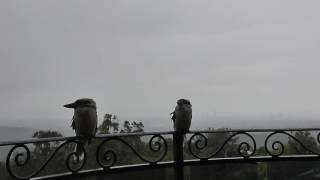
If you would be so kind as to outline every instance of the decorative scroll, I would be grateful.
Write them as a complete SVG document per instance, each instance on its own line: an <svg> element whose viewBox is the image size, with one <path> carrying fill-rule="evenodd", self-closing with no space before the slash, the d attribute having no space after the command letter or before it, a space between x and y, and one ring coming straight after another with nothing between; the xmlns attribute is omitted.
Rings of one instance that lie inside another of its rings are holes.
<svg viewBox="0 0 320 180"><path fill-rule="evenodd" d="M249 133L243 132L236 132L229 136L216 151L206 156L202 156L198 155L198 153L194 151L194 149L199 151L203 150L208 147L208 138L204 135L201 133L196 133L192 135L188 141L188 148L192 156L193 156L199 159L205 160L216 157L230 141L234 137L239 135L243 135L247 136L251 140L252 144L251 146L248 142L240 142L238 145L238 154L243 157L247 158L251 156L255 153L256 149L256 143L254 138ZM191 147L194 146L194 148Z"/></svg>
<svg viewBox="0 0 320 180"><path fill-rule="evenodd" d="M29 179L38 175L47 165L53 158L60 149L68 144L72 144L70 143L76 144L81 147L81 148L84 153L84 160L80 162L80 158L79 156L76 152L72 152L67 155L66 162L66 166L69 171L74 173L82 169L85 164L86 158L86 153L84 148L80 142L72 140L69 140L59 145L46 161L45 161L41 167L36 170L35 171L35 172L29 175L24 176L20 176L14 173L14 171L12 168L12 163L10 162L14 162L17 167L25 167L29 164L31 155L30 156L30 151L28 147L24 144L18 144L13 147L12 147L7 156L6 163L6 167L8 172L13 178L18 179ZM22 148L25 153L21 152L14 154L14 153L18 148ZM71 166L71 162L73 166L78 165L75 168ZM11 161L12 157L13 156L14 161Z"/></svg>
<svg viewBox="0 0 320 180"><path fill-rule="evenodd" d="M31 167L33 156L31 152L32 148L28 147L27 144L38 143L50 143L52 139L37 141L25 141L6 143L0 144L0 146L13 146L8 153L6 161L7 172L15 179L29 179L43 174L45 169L55 156L60 156L63 148L69 145L76 145L80 147L83 152L83 159L75 152L66 151L62 157L69 176L73 177L74 173L82 174L89 171L82 171L88 160L88 156L94 156L93 165L90 160L89 164L96 168L96 164L101 168L89 170L91 173L105 170L106 173L114 169L110 167L122 164L121 160L123 152L131 152L135 158L145 163L143 166L150 166L157 167L164 164L175 166L178 164L182 166L186 164L189 165L194 161L186 161L174 159L172 161L164 163L157 163L163 160L168 153L168 141L162 136L172 136L175 132L165 132L150 133L114 135L110 135L95 137L92 139L96 139L89 149L92 155L87 153L83 145L73 137L57 139L53 140L62 142L52 152L39 168L26 175L22 175L18 170ZM186 148L195 159L205 160L205 163L210 163L220 156L223 151L227 149L233 148L232 154L236 156L235 158L226 158L219 159L219 162L231 162L227 160L236 160L240 162L255 162L268 161L297 158L297 156L281 156L289 152L284 148L288 147L286 143L278 139L279 135L288 137L293 145L296 145L305 153L309 156L299 156L299 160L304 158L320 160L320 153L313 149L302 140L298 136L288 132L291 131L297 132L306 131L311 131L318 132L314 142L318 146L320 143L320 134L319 129L296 129L292 130L288 129L258 130L252 130L222 131L217 132L211 131L193 132L187 142L187 146L182 147L177 144L172 144L172 149L179 148L179 152L183 152ZM223 142L216 144L210 144L215 146L210 148L209 140L211 140L206 133L224 133L228 136L223 136ZM135 141L131 141L126 138L133 137L141 137L142 136L150 136L149 140L141 146L135 146ZM257 145L254 133L263 133L262 148L256 153L257 149ZM147 153L153 157L146 156L142 153L147 149ZM130 168L130 166L120 166L119 168ZM233 141L240 136L245 138L239 138L237 142ZM194 162L199 165L199 160Z"/></svg>
<svg viewBox="0 0 320 180"><path fill-rule="evenodd" d="M153 160L147 159L145 158L137 152L132 145L131 145L123 139L119 137L111 137L106 139L101 142L97 149L96 154L96 160L99 165L104 168L108 168L116 164L118 158L117 154L118 153L111 149L107 150L106 149L106 144L111 141L117 141L123 144L129 148L138 158L144 162L146 162L152 164L162 161L167 153L168 149L166 140L160 135L153 135L150 139L148 145L150 150L155 153L160 153L159 157L157 159ZM101 156L102 153L102 158Z"/></svg>
<svg viewBox="0 0 320 180"><path fill-rule="evenodd" d="M280 141L279 140L271 141L271 137L275 137L277 135L281 134L285 135L289 137L301 146L305 151L310 153L314 155L319 155L320 157L320 153L312 150L305 145L304 144L304 143L293 135L285 131L276 131L271 133L266 137L264 145L266 152L273 157L277 157L283 155L285 151L285 145ZM317 142L320 143L320 131L317 136ZM271 143L271 148L270 146Z"/></svg>

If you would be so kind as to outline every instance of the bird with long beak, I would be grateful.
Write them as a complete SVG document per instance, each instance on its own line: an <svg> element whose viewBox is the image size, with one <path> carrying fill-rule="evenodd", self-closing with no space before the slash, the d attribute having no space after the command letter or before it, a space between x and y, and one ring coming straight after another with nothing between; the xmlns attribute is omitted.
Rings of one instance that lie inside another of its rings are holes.
<svg viewBox="0 0 320 180"><path fill-rule="evenodd" d="M189 100L185 99L179 99L175 108L174 112L170 113L172 114L172 118L175 131L182 133L184 133L188 132L191 124L192 116L192 106Z"/></svg>
<svg viewBox="0 0 320 180"><path fill-rule="evenodd" d="M74 114L71 125L72 129L75 130L76 135L79 139L80 144L81 143L82 147L86 147L91 141L93 136L95 136L97 129L97 115L96 104L94 100L86 98L76 100L74 103L67 104L63 107L69 108L73 108L74 110ZM76 145L75 152L79 155L80 159L83 159L83 153L82 148Z"/></svg>

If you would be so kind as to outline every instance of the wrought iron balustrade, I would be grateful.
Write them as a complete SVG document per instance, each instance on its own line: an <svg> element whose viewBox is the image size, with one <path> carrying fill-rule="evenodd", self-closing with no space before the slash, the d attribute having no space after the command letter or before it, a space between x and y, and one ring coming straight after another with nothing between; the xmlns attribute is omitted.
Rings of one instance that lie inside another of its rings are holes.
<svg viewBox="0 0 320 180"><path fill-rule="evenodd" d="M0 147L11 147L6 156L6 170L13 179L64 179L70 177L81 177L102 175L112 173L159 168L174 168L175 178L178 180L184 179L183 171L185 166L194 166L225 163L248 163L278 161L320 161L320 152L317 148L309 147L305 139L296 136L296 132L308 132L314 137L315 143L320 144L320 128L306 128L304 129L246 129L195 131L188 132L187 134L180 134L173 131L166 132L132 133L126 134L122 133L109 135L97 135L94 139L93 143L86 148L81 145L76 137L48 138L9 142L4 142L0 143ZM42 163L40 167L35 167L30 174L26 174L22 171L32 164L35 148L37 144L43 148L50 147L51 149ZM62 156L66 171L57 173L43 174L44 169L56 158ZM134 156L138 163L130 164L121 164L121 160L126 159L129 151L131 153L130 157ZM302 153L296 153L288 152L286 143L288 139ZM80 157L77 153L73 151L75 144L81 146L84 153L84 157ZM85 168L89 161L92 168ZM139 137L139 141L134 137ZM125 153L121 152L125 149Z"/></svg>

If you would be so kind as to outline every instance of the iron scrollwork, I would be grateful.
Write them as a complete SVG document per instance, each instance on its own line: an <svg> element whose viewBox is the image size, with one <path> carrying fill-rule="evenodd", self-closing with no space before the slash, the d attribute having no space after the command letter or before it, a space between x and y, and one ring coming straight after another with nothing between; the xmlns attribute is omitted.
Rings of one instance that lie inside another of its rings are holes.
<svg viewBox="0 0 320 180"><path fill-rule="evenodd" d="M272 141L271 142L271 138L276 136L277 135L284 135L293 140L294 140L294 142L301 146L306 152L311 154L320 156L320 152L316 152L306 146L303 142L293 135L285 131L280 130L270 133L266 138L264 144L265 149L267 153L268 154L273 157L277 157L283 155L285 152L285 147L284 143L278 140ZM320 141L320 131L317 135L317 142L319 145ZM271 143L271 147L270 145Z"/></svg>
<svg viewBox="0 0 320 180"><path fill-rule="evenodd" d="M81 147L81 148L84 153L84 160L80 162L80 158L79 156L76 152L72 152L68 154L65 162L66 166L69 171L74 173L82 169L85 164L86 158L86 152L82 144L77 141L73 140L68 140L59 145L44 163L36 170L31 174L23 176L21 176L15 173L13 169L13 164L10 162L14 162L14 164L18 167L25 167L29 164L31 156L30 150L28 146L24 144L17 144L12 147L9 152L7 156L6 163L6 167L9 174L14 178L23 180L32 178L36 176L44 169L57 153L59 150L69 144L76 144ZM22 152L21 151L15 154L14 152L19 148L23 148L24 153ZM14 161L11 161L11 160L13 156ZM75 166L77 167L71 167L73 166L71 165Z"/></svg>
<svg viewBox="0 0 320 180"><path fill-rule="evenodd" d="M319 129L280 129L266 130L262 129L258 130L250 129L248 130L209 131L203 131L191 132L187 142L187 147L181 146L180 153L185 149L189 150L191 156L202 161L199 163L208 163L213 162L217 159L221 162L228 162L228 160L239 160L242 162L254 162L280 160L291 157L285 156L281 156L288 154L287 147L287 142L282 142L284 138L278 139L279 135L288 137L290 141L289 145L300 146L297 149L301 150L304 155L308 154L308 156L301 156L301 158L320 158L320 153L313 149L305 140L291 132L313 131L319 134L312 134L315 138L314 144L320 145L320 134ZM7 172L15 179L29 179L35 177L41 176L46 173L44 170L55 156L63 158L65 168L72 177L76 173L85 173L88 171L82 171L91 154L87 153L83 145L74 137L68 137L70 138L35 140L6 143L0 144L0 146L13 146L8 153L6 161ZM88 165L98 165L100 171L109 172L115 167L120 168L130 168L130 166L119 166L127 163L124 158L131 152L135 158L134 161L143 161L145 166L159 167L157 166L165 164L172 167L176 161L161 163L168 154L168 141L163 137L167 135L171 136L175 132L165 132L161 133L157 132L154 133L106 135L94 137L96 141L89 151L94 153L95 160L92 160L94 164L88 163ZM32 154L33 148L28 144L47 143L54 142L62 142L56 145L52 151L44 155L48 158L42 164L29 174L25 175L21 170L30 167L34 159ZM83 160L78 153L70 149L68 145L76 145L82 148L83 154ZM257 151L257 142L258 136L253 136L254 133L263 133L261 148ZM215 137L211 138L208 133L224 133L222 140ZM131 137L139 137L139 141L131 140L128 139ZM187 162L182 160L181 164L188 163L192 163L197 161L191 161ZM221 141L211 143L210 140L217 140ZM141 138L143 136L149 136L149 139ZM138 143L143 141L142 146ZM144 154L147 149L148 155ZM177 147L176 143L171 145ZM66 153L62 149L68 150ZM288 155L297 155L293 153ZM229 159L229 156L235 157Z"/></svg>
<svg viewBox="0 0 320 180"><path fill-rule="evenodd" d="M218 149L217 150L206 156L202 156L200 155L196 152L193 150L201 151L207 148L208 146L208 138L204 135L201 133L196 133L191 136L188 141L188 148L191 155L196 158L203 160L205 160L216 157L224 148L230 141L233 138L240 135L244 135L250 139L252 144L250 145L249 143L244 141L239 143L237 146L238 146L237 151L238 153L241 157L248 158L254 154L256 150L256 144L255 140L252 135L246 132L236 132L232 134L218 147ZM191 147L195 146L194 147L194 148Z"/></svg>
<svg viewBox="0 0 320 180"><path fill-rule="evenodd" d="M30 149L27 145L22 143L16 144L12 147L8 153L6 161L6 165L7 171L13 178L18 179L29 179L38 176L56 155L61 149L69 144L77 144L77 146L81 147L83 154L83 158L80 158L80 155L75 152L69 152L65 157L65 166L69 172L76 173L82 170L87 160L87 155L86 151L84 147L79 141L73 140L66 140L57 147L55 149L49 156L42 165L31 173L27 175L21 175L19 172L19 168L28 167L31 163L31 155ZM110 149L106 149L106 145L111 141L115 141L124 145L129 149L141 160L148 163L153 164L162 161L167 154L168 148L166 139L160 134L153 135L149 140L148 145L149 150L154 153L157 153L158 156L152 159L145 158L129 143L125 139L118 136L104 137L100 144L98 144L96 151L96 160L97 164L104 168L108 168L115 165L117 161L117 151ZM99 157L102 153L103 157ZM29 142L28 144L33 142Z"/></svg>
<svg viewBox="0 0 320 180"><path fill-rule="evenodd" d="M163 160L166 155L168 150L167 143L164 137L160 135L153 135L150 139L148 143L148 146L151 151L155 153L160 153L159 157L153 160L147 159L140 154L139 153L135 148L122 138L118 137L111 137L104 140L100 143L96 151L96 160L99 165L103 168L109 168L117 163L118 158L117 154L118 153L111 149L105 150L107 149L106 145L107 143L112 141L116 141L121 143L127 147L142 161L147 163L154 164ZM102 157L101 159L101 155L102 153Z"/></svg>

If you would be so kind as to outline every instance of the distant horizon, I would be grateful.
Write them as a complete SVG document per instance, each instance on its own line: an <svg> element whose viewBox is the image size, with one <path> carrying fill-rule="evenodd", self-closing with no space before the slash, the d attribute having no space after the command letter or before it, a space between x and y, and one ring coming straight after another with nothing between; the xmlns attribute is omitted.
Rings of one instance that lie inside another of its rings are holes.
<svg viewBox="0 0 320 180"><path fill-rule="evenodd" d="M200 115L193 117L190 130L205 130L209 128L227 128L236 129L259 128L308 128L313 127L319 124L320 128L320 117L314 116L289 116L273 114L263 116L255 115L244 115L240 116L228 115L218 115L212 116ZM172 126L172 122L169 115L166 122L163 117L131 117L126 118L119 116L120 123L120 127L125 120L134 121L140 121L144 123L145 127L145 131L168 131L173 130ZM58 131L62 133L66 136L74 135L74 131L71 129L70 124L71 120L64 124L48 124L46 123L41 125L29 124L8 124L4 125L0 124L0 127L8 127L27 128L37 130L54 130ZM101 124L102 120L101 118L98 125ZM290 122L290 125L287 123Z"/></svg>

